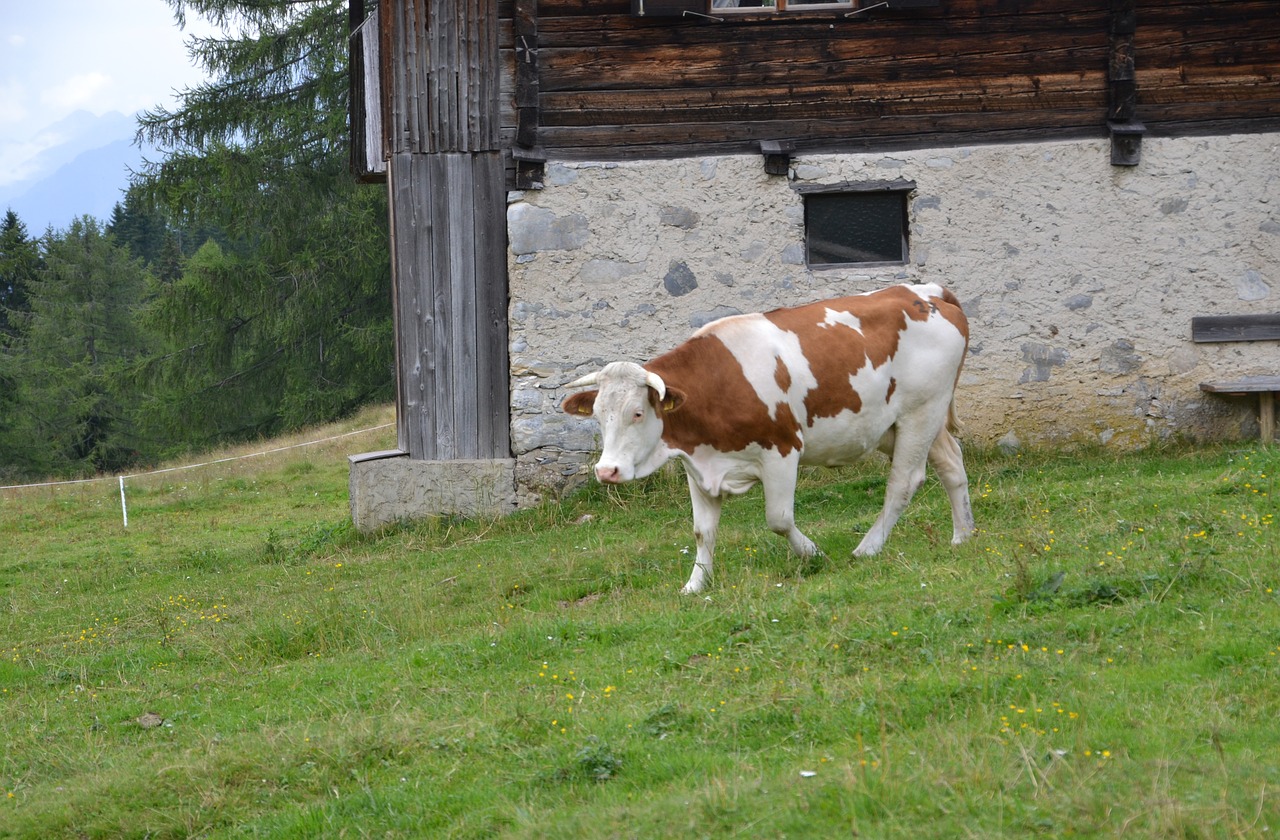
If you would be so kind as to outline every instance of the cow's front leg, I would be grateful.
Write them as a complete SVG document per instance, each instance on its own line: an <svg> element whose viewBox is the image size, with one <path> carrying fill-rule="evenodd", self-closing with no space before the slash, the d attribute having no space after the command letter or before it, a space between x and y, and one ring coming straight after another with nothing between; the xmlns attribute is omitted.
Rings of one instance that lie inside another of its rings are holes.
<svg viewBox="0 0 1280 840"><path fill-rule="evenodd" d="M785 458L780 457L769 459L762 465L762 479L766 508L766 523L771 530L787 539L793 552L803 558L811 557L818 553L818 547L796 527L794 515L794 504L799 458L799 453L795 452Z"/></svg>
<svg viewBox="0 0 1280 840"><path fill-rule="evenodd" d="M687 594L695 594L701 591L712 574L714 551L723 501L721 496L708 494L700 485L693 475L687 473L692 505L696 546L696 554L694 566L690 578L681 591Z"/></svg>

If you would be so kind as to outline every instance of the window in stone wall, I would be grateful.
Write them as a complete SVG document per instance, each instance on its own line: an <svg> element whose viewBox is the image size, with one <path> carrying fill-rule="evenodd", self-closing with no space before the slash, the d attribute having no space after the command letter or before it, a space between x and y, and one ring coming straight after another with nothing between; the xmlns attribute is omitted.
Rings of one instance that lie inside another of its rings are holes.
<svg viewBox="0 0 1280 840"><path fill-rule="evenodd" d="M819 267L858 264L902 264L908 260L908 199L915 186L911 181L892 181L833 185L806 185L797 188L804 200L806 259L810 267Z"/></svg>

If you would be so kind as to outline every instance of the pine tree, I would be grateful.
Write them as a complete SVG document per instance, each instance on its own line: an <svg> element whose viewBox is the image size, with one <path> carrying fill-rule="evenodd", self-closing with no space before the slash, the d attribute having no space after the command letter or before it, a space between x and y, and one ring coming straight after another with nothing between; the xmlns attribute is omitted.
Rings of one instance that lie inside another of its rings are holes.
<svg viewBox="0 0 1280 840"><path fill-rule="evenodd" d="M142 259L147 265L153 263L161 252L165 240L171 233L162 212L148 201L140 189L135 186L127 190L123 203L118 203L114 206L111 218L107 224L106 231L120 245L127 248L134 257Z"/></svg>
<svg viewBox="0 0 1280 840"><path fill-rule="evenodd" d="M148 166L139 185L164 208L180 230L213 229L221 232L213 250L203 241L179 280L158 288L149 321L163 331L169 344L148 371L158 397L153 419L178 435L204 422L203 432L216 436L257 434L339 416L370 400L390 397L393 381L386 192L357 184L348 170L346 0L168 0L180 22L189 14L201 15L224 29L222 37L192 40L191 49L212 77L208 83L183 91L176 110L159 108L141 117L141 135L167 152L166 159ZM236 411L222 409L234 400Z"/></svg>
<svg viewBox="0 0 1280 840"><path fill-rule="evenodd" d="M0 224L0 345L6 336L11 337L17 328L17 322L28 309L27 291L40 264L40 255L37 241L29 239L25 225L13 210L9 208Z"/></svg>
<svg viewBox="0 0 1280 840"><path fill-rule="evenodd" d="M40 244L28 237L25 226L10 208L0 222L0 481L27 474L34 464L30 447L33 437L20 410L22 378L20 369L21 355L17 339L28 319L30 288L41 265Z"/></svg>
<svg viewBox="0 0 1280 840"><path fill-rule="evenodd" d="M182 274L185 258L181 250L179 235L171 231L166 231L160 250L151 264L151 268L157 279L165 283L171 283L177 280Z"/></svg>
<svg viewBox="0 0 1280 840"><path fill-rule="evenodd" d="M46 268L37 275L29 290L30 310L16 336L5 368L16 383L17 403L6 462L21 466L24 472L59 474L115 471L134 462L141 456L133 422L131 368L149 351L144 334L138 329L136 315L148 283L142 264L110 240L96 221L88 216L74 221L66 231L46 239Z"/></svg>
<svg viewBox="0 0 1280 840"><path fill-rule="evenodd" d="M175 229L168 224L164 214L146 195L137 184L127 190L124 202L115 204L106 231L120 245L127 248L134 257L139 259L162 281L171 282L180 276L186 256L182 250L182 241L195 242L197 234ZM206 232L202 236L209 238L213 234Z"/></svg>

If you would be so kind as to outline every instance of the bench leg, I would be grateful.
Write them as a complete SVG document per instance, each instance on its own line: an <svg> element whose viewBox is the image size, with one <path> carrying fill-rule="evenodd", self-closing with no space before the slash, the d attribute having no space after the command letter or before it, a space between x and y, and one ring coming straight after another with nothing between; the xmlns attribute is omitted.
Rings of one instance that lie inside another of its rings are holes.
<svg viewBox="0 0 1280 840"><path fill-rule="evenodd" d="M1260 427L1260 436L1263 443L1270 443L1275 441L1275 392L1260 392L1260 413L1259 417Z"/></svg>

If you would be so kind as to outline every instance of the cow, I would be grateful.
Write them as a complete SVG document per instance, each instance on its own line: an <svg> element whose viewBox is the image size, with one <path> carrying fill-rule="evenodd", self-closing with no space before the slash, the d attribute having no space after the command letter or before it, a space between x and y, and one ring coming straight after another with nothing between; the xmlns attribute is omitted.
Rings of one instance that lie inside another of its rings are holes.
<svg viewBox="0 0 1280 840"><path fill-rule="evenodd" d="M799 465L845 466L876 448L892 457L883 509L852 554L857 557L875 556L925 476L926 459L935 466L952 508L953 544L962 543L974 530L966 472L956 438L955 388L968 342L968 325L955 294L937 284L905 285L763 313L728 316L700 328L688 341L643 365L616 361L565 386L598 388L569 395L562 407L569 415L598 418L604 446L593 473L601 483L615 484L647 476L674 457L684 463L692 504L697 558L683 593L700 593L709 580L723 499L763 484L768 528L786 537L794 554L811 558L819 549L795 526L794 497Z"/></svg>

